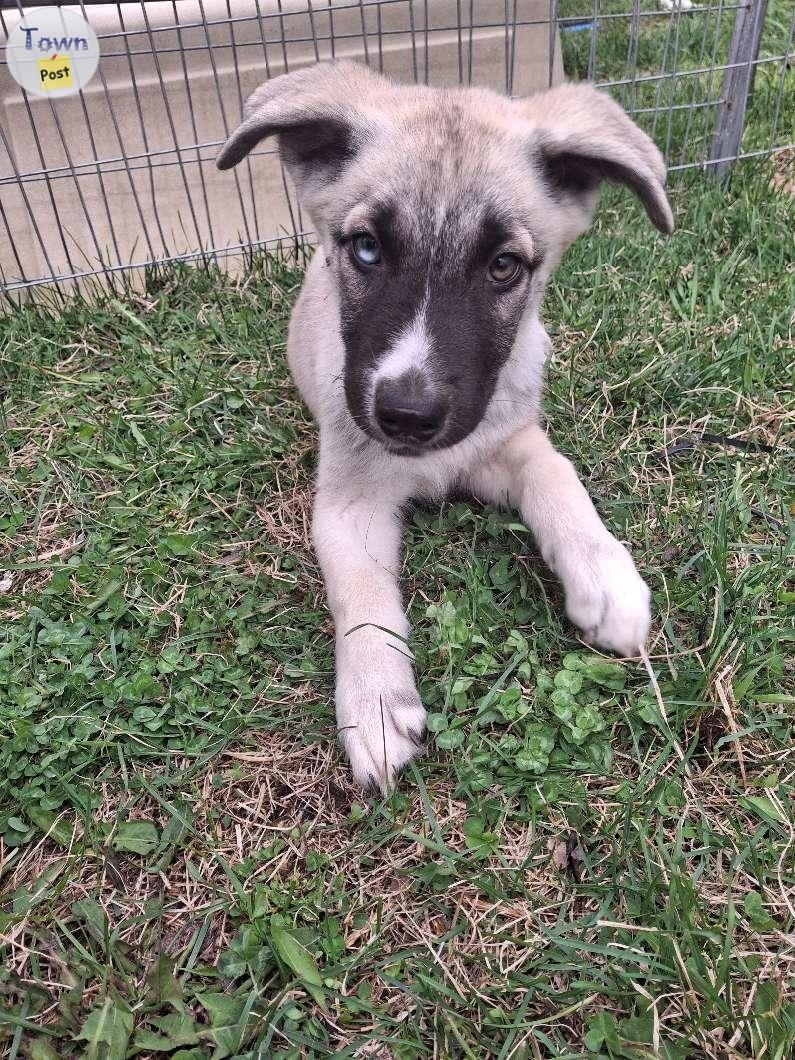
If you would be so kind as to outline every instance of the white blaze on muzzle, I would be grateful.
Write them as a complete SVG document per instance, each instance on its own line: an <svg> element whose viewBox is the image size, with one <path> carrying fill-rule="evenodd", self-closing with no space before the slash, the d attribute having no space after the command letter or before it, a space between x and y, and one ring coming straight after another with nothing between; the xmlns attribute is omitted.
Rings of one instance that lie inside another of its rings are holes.
<svg viewBox="0 0 795 1060"><path fill-rule="evenodd" d="M400 379L408 373L429 390L433 390L433 380L429 370L429 362L432 351L432 341L426 325L426 302L420 309L413 321L405 327L393 344L386 351L376 365L371 377L368 396L368 409L372 412L375 394L379 384L384 381Z"/></svg>

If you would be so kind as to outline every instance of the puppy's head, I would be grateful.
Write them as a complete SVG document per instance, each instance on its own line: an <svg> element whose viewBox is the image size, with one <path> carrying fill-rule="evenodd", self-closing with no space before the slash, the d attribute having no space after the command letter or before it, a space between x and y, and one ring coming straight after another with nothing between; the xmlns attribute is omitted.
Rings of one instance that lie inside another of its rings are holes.
<svg viewBox="0 0 795 1060"><path fill-rule="evenodd" d="M564 85L517 103L481 89L443 90L397 85L355 63L319 64L265 83L247 101L244 120L220 150L217 163L222 170L235 165L263 138L275 134L284 161L318 232L338 287L345 356L344 382L348 408L359 427L393 451L411 456L458 443L476 428L487 410L501 369L517 343L521 323L536 313L547 279L568 245L588 227L602 181L625 183L638 196L655 227L669 233L674 223L664 190L665 168L658 149L610 98L587 85Z"/></svg>

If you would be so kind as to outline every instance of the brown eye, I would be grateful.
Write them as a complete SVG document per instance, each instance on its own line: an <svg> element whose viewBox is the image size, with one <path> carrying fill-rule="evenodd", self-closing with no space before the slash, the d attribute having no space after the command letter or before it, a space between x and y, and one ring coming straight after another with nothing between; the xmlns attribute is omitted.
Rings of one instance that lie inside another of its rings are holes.
<svg viewBox="0 0 795 1060"><path fill-rule="evenodd" d="M522 266L521 260L513 254L504 253L495 257L489 266L488 270L488 274L493 283L502 286L511 282L517 278Z"/></svg>
<svg viewBox="0 0 795 1060"><path fill-rule="evenodd" d="M351 242L351 252L356 262L363 267L368 268L378 264L381 259L381 252L379 244L375 237L368 233L360 233L353 238Z"/></svg>

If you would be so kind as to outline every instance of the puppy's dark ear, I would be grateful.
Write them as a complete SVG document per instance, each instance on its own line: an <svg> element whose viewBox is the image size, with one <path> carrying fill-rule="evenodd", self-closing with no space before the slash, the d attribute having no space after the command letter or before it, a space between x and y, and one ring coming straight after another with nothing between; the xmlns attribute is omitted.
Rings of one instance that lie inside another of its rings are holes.
<svg viewBox="0 0 795 1060"><path fill-rule="evenodd" d="M281 155L300 191L311 181L327 182L335 177L373 130L377 121L378 97L393 89L389 82L360 65L348 62L319 64L274 78L260 86L246 101L242 122L222 146L216 158L216 164L221 171L234 167L262 140L272 135L277 136Z"/></svg>
<svg viewBox="0 0 795 1060"><path fill-rule="evenodd" d="M667 234L674 230L673 216L665 191L666 170L662 156L652 141L607 94L588 85L565 84L516 104L533 124L533 150L542 168L544 176L554 193L578 202L589 212L595 204L597 191L602 181L625 184L638 196L653 224Z"/></svg>

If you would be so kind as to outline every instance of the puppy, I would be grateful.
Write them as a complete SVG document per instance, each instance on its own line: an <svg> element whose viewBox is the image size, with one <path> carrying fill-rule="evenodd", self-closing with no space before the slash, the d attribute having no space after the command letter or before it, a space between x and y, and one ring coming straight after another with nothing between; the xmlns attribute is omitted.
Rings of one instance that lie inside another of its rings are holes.
<svg viewBox="0 0 795 1060"><path fill-rule="evenodd" d="M219 151L218 168L235 167L264 137L277 136L279 151L320 239L289 325L288 358L293 378L319 426L320 444L312 534L336 628L336 709L339 734L357 781L388 791L398 770L418 753L426 715L416 689L399 586L402 509L411 498L437 499L462 488L483 501L515 506L532 532L545 561L562 582L568 616L590 642L623 655L637 655L650 625L650 594L627 549L606 530L570 462L553 448L540 424L543 371L551 343L538 317L546 283L566 248L588 228L602 180L624 183L638 196L654 226L670 233L674 220L664 190L665 166L654 144L608 96L587 85L567 84L517 102L485 90L401 86L352 62L315 65L265 82L247 101L243 121Z"/></svg>

